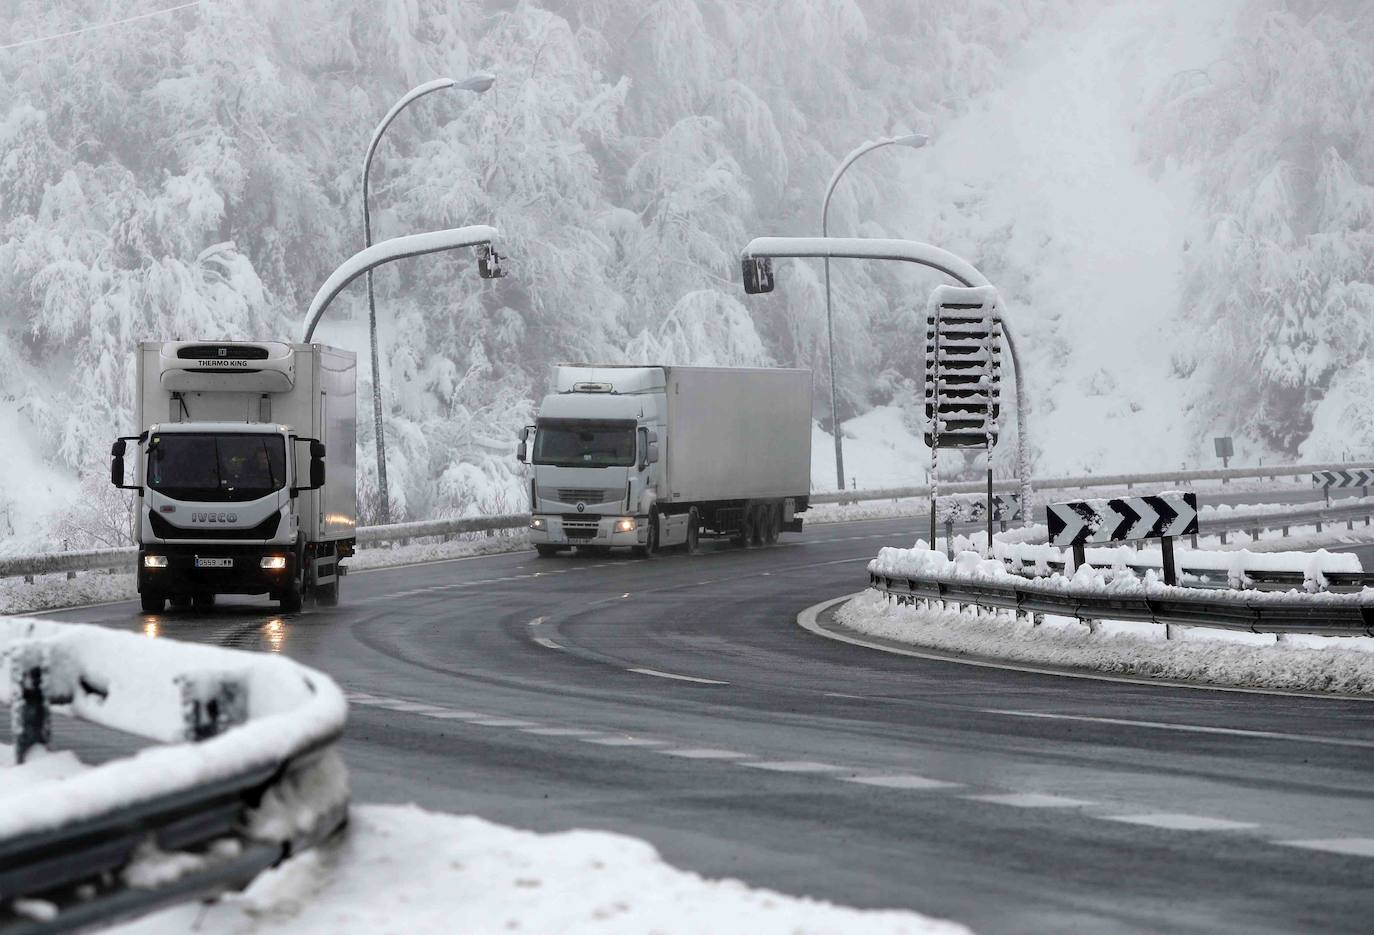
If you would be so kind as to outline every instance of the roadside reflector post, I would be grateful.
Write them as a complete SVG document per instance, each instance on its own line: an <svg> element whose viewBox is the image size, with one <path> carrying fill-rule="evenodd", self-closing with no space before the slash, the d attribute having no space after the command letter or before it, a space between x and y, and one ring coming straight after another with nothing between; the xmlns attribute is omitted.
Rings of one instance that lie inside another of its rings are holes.
<svg viewBox="0 0 1374 935"><path fill-rule="evenodd" d="M1177 575L1172 537L1162 537L1161 542L1163 575L1165 584L1169 586L1177 586Z"/></svg>
<svg viewBox="0 0 1374 935"><path fill-rule="evenodd" d="M947 548L947 557L952 561L954 557L953 542L953 532L954 524L952 516L946 518L945 527L945 532Z"/></svg>
<svg viewBox="0 0 1374 935"><path fill-rule="evenodd" d="M1072 546L1072 552L1074 567L1075 574L1079 568L1086 564L1085 549L1083 542L1075 542Z"/></svg>
<svg viewBox="0 0 1374 935"><path fill-rule="evenodd" d="M987 558L994 558L993 545L994 504L993 499L993 474L991 464L991 453L989 450L989 465L987 471Z"/></svg>

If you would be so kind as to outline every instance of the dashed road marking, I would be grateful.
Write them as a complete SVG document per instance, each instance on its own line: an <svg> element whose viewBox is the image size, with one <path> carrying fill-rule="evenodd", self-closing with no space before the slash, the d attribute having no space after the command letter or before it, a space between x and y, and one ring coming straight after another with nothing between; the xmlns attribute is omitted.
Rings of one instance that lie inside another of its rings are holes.
<svg viewBox="0 0 1374 935"><path fill-rule="evenodd" d="M534 642L546 648L554 650L560 650L564 649L561 645L548 638L536 636L532 638Z"/></svg>
<svg viewBox="0 0 1374 935"><path fill-rule="evenodd" d="M932 779L916 775L871 775L863 776L836 777L844 781L885 788L908 790L931 790L961 787L963 784Z"/></svg>
<svg viewBox="0 0 1374 935"><path fill-rule="evenodd" d="M1259 826L1255 824L1194 815L1171 813L1153 813L1148 814L1105 816L1098 816L1104 820L1153 827L1169 830L1192 831L1218 831L1251 829Z"/></svg>
<svg viewBox="0 0 1374 935"><path fill-rule="evenodd" d="M675 749L657 750L653 751L665 755L691 759L710 759L727 760L744 759L749 758L748 754L723 749L707 748L673 748Z"/></svg>
<svg viewBox="0 0 1374 935"><path fill-rule="evenodd" d="M962 796L969 800L1022 808L1075 808L1095 804L1089 801L1052 795L1029 793L1012 793L1008 794L989 794Z"/></svg>
<svg viewBox="0 0 1374 935"><path fill-rule="evenodd" d="M812 761L752 761L739 764L747 767L781 772L800 773L820 773L844 771L848 768L831 764Z"/></svg>
<svg viewBox="0 0 1374 935"><path fill-rule="evenodd" d="M664 672L657 670L645 668L629 668L628 671L649 676L703 684L726 685L730 683L724 681Z"/></svg>
<svg viewBox="0 0 1374 935"><path fill-rule="evenodd" d="M521 728L535 727L540 726L535 722L511 718L491 717L475 719L470 722L476 725L488 727Z"/></svg>
<svg viewBox="0 0 1374 935"><path fill-rule="evenodd" d="M485 719L490 716L479 712L448 709L440 711L426 714L429 717L443 719L472 720Z"/></svg>
<svg viewBox="0 0 1374 935"><path fill-rule="evenodd" d="M1337 839L1291 840L1273 842L1281 846L1293 847L1327 852L1349 856L1374 857L1374 838L1339 838Z"/></svg>
<svg viewBox="0 0 1374 935"><path fill-rule="evenodd" d="M589 737L598 736L601 732L577 728L547 727L529 727L527 728L520 728L521 732L537 735L560 737Z"/></svg>
<svg viewBox="0 0 1374 935"><path fill-rule="evenodd" d="M647 738L624 736L604 736L602 737L591 737L583 738L583 742L607 746L626 747L650 747L667 745L666 741Z"/></svg>
<svg viewBox="0 0 1374 935"><path fill-rule="evenodd" d="M1017 717L1086 722L1183 732L1278 740L1334 746L1374 749L1374 741L1349 738L1315 736L1278 732L1136 720L1079 715L1035 712L998 709L982 709L983 713L997 714Z"/></svg>

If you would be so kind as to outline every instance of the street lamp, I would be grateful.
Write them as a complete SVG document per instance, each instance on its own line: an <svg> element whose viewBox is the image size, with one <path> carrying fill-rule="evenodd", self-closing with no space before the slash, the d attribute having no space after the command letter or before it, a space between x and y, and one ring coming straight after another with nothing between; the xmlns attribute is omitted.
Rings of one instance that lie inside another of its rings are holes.
<svg viewBox="0 0 1374 935"><path fill-rule="evenodd" d="M843 492L845 488L842 446L842 434L838 419L837 394L835 375L833 321L831 303L830 260L828 256L824 260L825 291L831 402L837 476L837 490ZM832 175L824 197L821 220L822 236L828 238L828 210L833 192L842 175L858 158L876 149L890 145L900 145L915 149L923 146L929 141L926 135L913 133L866 142L851 152L841 163Z"/></svg>
<svg viewBox="0 0 1374 935"><path fill-rule="evenodd" d="M451 88L470 91L480 94L489 89L496 80L495 75L479 71L457 83L451 78L441 78L416 86L394 104L376 128L366 152L362 173L365 249L372 246L369 203L370 169L373 157L385 130L404 108L417 99L435 91ZM368 269L366 276L368 303L375 436L380 504L379 522L384 525L390 523L388 482L387 482L377 323L372 270Z"/></svg>

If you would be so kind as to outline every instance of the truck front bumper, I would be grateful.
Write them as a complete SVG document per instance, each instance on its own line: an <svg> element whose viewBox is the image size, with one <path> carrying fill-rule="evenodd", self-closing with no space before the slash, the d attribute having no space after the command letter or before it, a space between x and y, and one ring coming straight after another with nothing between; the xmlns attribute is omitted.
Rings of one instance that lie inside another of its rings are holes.
<svg viewBox="0 0 1374 935"><path fill-rule="evenodd" d="M298 573L298 559L293 549L283 545L199 545L157 544L140 547L137 572L138 593L168 596L203 594L258 594L280 592ZM281 567L263 567L265 561Z"/></svg>
<svg viewBox="0 0 1374 935"><path fill-rule="evenodd" d="M646 518L633 516L581 514L533 514L528 533L532 544L560 546L631 547L644 544L647 534Z"/></svg>

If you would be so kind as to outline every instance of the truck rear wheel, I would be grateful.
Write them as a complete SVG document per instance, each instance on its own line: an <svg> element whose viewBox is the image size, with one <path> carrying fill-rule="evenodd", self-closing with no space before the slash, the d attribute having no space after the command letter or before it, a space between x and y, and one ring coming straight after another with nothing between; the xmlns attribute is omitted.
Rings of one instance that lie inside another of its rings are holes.
<svg viewBox="0 0 1374 935"><path fill-rule="evenodd" d="M765 538L765 528L768 521L766 507L762 505L750 506L750 519L749 524L750 534L748 542L748 546L752 548L762 546Z"/></svg>
<svg viewBox="0 0 1374 935"><path fill-rule="evenodd" d="M764 540L767 545L775 545L778 541L781 530L781 510L777 504L772 504L767 507L767 519L764 531Z"/></svg>
<svg viewBox="0 0 1374 935"><path fill-rule="evenodd" d="M140 597L141 611L146 614L155 614L163 612L165 604L165 598L163 595L150 592L141 592Z"/></svg>

